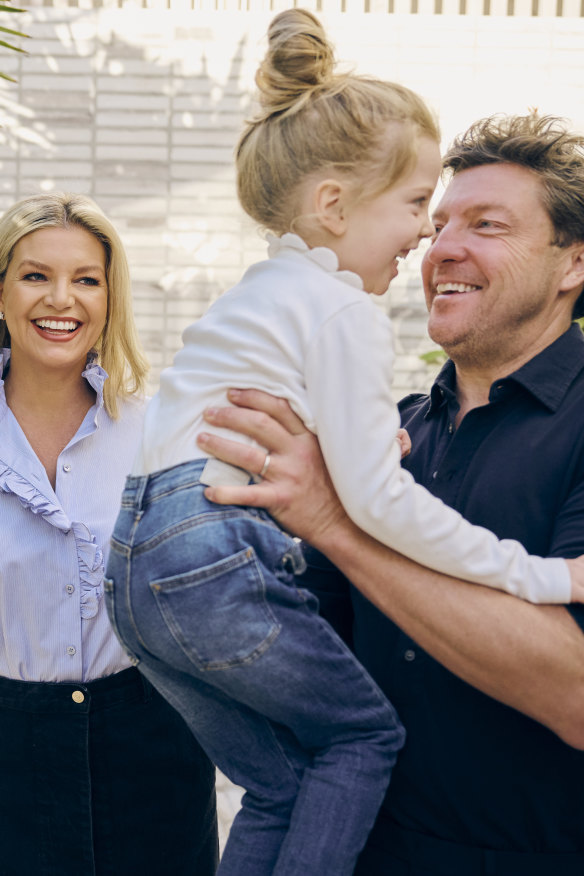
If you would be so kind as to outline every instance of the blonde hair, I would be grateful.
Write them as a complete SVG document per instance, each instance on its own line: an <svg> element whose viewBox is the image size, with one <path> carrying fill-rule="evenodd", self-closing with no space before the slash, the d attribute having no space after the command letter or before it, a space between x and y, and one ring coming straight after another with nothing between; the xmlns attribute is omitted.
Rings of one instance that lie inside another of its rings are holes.
<svg viewBox="0 0 584 876"><path fill-rule="evenodd" d="M128 262L122 242L114 227L94 201L87 196L65 193L49 193L30 196L16 203L0 217L0 279L4 279L16 245L25 236L43 228L66 228L72 226L81 227L96 237L104 247L108 296L106 324L95 348L99 363L109 375L104 387L104 404L111 417L118 418L118 399L143 392L149 366L140 344L133 316L131 286ZM0 347L9 346L10 337L5 321L0 319Z"/></svg>
<svg viewBox="0 0 584 876"><path fill-rule="evenodd" d="M420 135L439 142L440 134L436 118L420 97L405 86L368 77L335 72L334 50L317 18L305 9L291 9L276 15L268 28L268 50L256 74L260 112L248 122L236 148L237 189L241 206L258 223L278 235L292 230L299 221L301 187L312 174L325 170L340 173L347 179L355 197L372 197L389 188L415 166Z"/></svg>

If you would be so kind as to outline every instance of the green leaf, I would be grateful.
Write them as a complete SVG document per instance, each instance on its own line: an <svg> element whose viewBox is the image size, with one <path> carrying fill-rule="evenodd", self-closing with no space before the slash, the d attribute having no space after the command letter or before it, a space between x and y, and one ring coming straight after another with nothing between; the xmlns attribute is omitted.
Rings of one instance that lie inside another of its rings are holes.
<svg viewBox="0 0 584 876"><path fill-rule="evenodd" d="M30 38L30 36L24 33L6 28L2 27L0 27L0 32L6 33L26 38Z"/></svg>
<svg viewBox="0 0 584 876"><path fill-rule="evenodd" d="M19 47L10 44L2 40L0 40L0 46L2 46L10 49L14 51L26 54L28 54L25 50Z"/></svg>
<svg viewBox="0 0 584 876"><path fill-rule="evenodd" d="M432 365L439 364L443 364L447 360L447 356L445 352L440 349L432 350L422 354L420 354L419 358L428 364Z"/></svg>
<svg viewBox="0 0 584 876"><path fill-rule="evenodd" d="M0 11L19 14L25 12L23 8L12 7L5 4L10 2L10 0L0 0ZM28 39L30 36L24 33L1 26L0 27L0 33L7 34L18 37ZM13 51L24 54L28 54L25 50L21 48L3 40L0 40L0 46ZM7 74L0 72L0 78L12 82L17 82L17 80Z"/></svg>

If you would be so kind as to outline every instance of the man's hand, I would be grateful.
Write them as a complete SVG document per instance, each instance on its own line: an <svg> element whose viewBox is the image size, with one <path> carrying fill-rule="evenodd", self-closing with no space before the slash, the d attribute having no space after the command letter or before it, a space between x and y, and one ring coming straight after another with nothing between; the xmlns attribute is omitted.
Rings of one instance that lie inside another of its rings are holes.
<svg viewBox="0 0 584 876"><path fill-rule="evenodd" d="M570 572L572 585L571 592L571 602L584 603L584 554L578 557L566 560Z"/></svg>
<svg viewBox="0 0 584 876"><path fill-rule="evenodd" d="M205 411L205 419L216 426L225 427L254 439L262 446L256 447L203 432L197 440L200 447L217 458L253 473L260 474L266 459L265 447L270 455L269 466L260 484L241 487L208 487L205 492L208 499L219 504L234 504L265 508L288 531L309 541L335 527L346 518L328 475L317 440L293 412L287 401L272 396L258 390L231 390L228 398L236 407L212 408Z"/></svg>
<svg viewBox="0 0 584 876"><path fill-rule="evenodd" d="M401 457L402 459L408 455L411 451L412 446L411 439L408 432L402 428L398 428L396 435L396 439L400 447Z"/></svg>

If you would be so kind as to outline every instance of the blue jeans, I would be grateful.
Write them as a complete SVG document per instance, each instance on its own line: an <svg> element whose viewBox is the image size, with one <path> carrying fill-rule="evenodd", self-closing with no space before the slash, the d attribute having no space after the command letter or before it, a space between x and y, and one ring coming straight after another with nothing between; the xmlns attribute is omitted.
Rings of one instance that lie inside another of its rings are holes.
<svg viewBox="0 0 584 876"><path fill-rule="evenodd" d="M113 536L106 581L109 615L121 640L142 672L181 714L209 756L232 781L247 790L233 825L218 872L224 876L350 876L373 823L405 734L392 706L356 659L318 613L318 602L310 593L298 587L295 576L305 568L300 547L262 510L214 505L205 499L199 478L206 460L197 460L145 477L129 477Z"/></svg>

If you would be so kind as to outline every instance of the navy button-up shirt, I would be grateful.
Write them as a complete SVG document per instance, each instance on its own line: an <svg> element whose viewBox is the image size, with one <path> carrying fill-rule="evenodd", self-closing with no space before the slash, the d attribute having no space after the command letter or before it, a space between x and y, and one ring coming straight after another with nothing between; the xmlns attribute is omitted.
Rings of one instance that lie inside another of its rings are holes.
<svg viewBox="0 0 584 876"><path fill-rule="evenodd" d="M352 588L352 635L355 652L394 704L408 732L405 749L400 753L377 827L390 817L408 829L469 846L525 852L584 852L584 753L568 746L544 726L476 690L444 668ZM531 553L567 557L584 553L584 336L575 324L565 334L521 369L491 387L489 404L469 411L457 430L453 427L458 407L455 394L455 368L450 361L444 366L429 395L409 395L401 404L402 421L412 438L412 452L403 462L418 481L474 523L489 528L500 537L519 539ZM339 586L315 576L315 590L320 592L338 628L347 632L351 624ZM584 630L584 607L575 606L568 609Z"/></svg>

